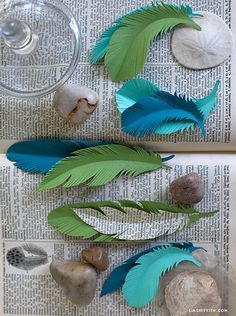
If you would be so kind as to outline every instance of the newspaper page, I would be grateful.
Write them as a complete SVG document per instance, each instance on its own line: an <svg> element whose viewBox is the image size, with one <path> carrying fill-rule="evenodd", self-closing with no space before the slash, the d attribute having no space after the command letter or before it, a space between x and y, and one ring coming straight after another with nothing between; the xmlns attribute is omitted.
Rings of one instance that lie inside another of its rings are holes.
<svg viewBox="0 0 236 316"><path fill-rule="evenodd" d="M111 271L129 257L160 242L173 241L190 241L205 248L212 254L222 257L224 262L236 268L236 254L233 249L236 238L236 223L234 216L236 177L235 158L233 154L212 155L204 154L179 154L170 163L172 170L162 169L133 178L120 178L105 186L92 188L84 185L68 189L59 188L39 193L36 188L42 179L41 175L31 175L23 172L15 167L6 159L4 155L0 155L0 198L1 204L0 249L1 253L0 294L0 315L28 315L61 316L68 315L95 316L162 315L168 315L167 311L160 303L157 296L152 303L140 309L129 308L119 292L100 298L99 295L104 281ZM205 197L196 207L201 211L220 210L215 216L200 220L190 228L182 230L172 235L162 237L154 241L129 243L123 242L102 244L109 254L110 263L109 270L98 275L97 293L91 304L86 307L78 308L69 303L63 294L62 290L52 278L49 272L49 265L52 260L61 259L79 260L81 250L89 246L91 242L81 241L75 238L68 238L59 233L47 223L47 214L59 205L84 201L109 200L114 201L123 199L140 200L158 200L164 202L170 201L169 185L172 180L194 170L199 173L203 181L205 190ZM40 256L41 260L35 264L29 264L26 259L36 253ZM221 308L223 315L236 315L230 312L231 306L227 304ZM11 258L11 254L17 251L22 260L16 264ZM227 284L224 289L227 293Z"/></svg>
<svg viewBox="0 0 236 316"><path fill-rule="evenodd" d="M204 140L198 127L192 132L174 134L167 136L154 135L140 139L136 139L122 132L120 118L114 99L115 91L123 85L111 81L103 64L90 66L89 60L92 49L103 31L117 18L139 7L150 4L148 0L133 1L129 0L83 0L79 1L63 0L72 11L80 24L81 34L81 47L82 51L79 63L69 82L87 86L97 91L102 98L102 102L99 107L83 125L79 126L66 123L58 115L52 107L52 101L53 95L31 99L21 99L0 95L0 131L1 147L6 146L5 141L12 141L44 137L54 137L70 139L98 139L140 142L157 142L160 149L164 151L183 150L234 150L236 143L236 135L235 131L236 109L233 105L235 98L233 89L235 77L235 54L219 66L208 70L195 71L180 66L174 58L171 52L171 33L166 35L154 41L150 48L147 61L143 70L139 76L152 82L162 89L191 97L201 98L209 93L218 79L221 83L218 98L218 107L205 123L207 136ZM234 8L236 4L233 0L188 0L183 3L189 5L196 11L209 11L218 15L230 26L235 34L235 26L236 20L232 17L236 12ZM4 58L7 54L1 46L0 55L0 70L4 78L8 78L10 83L14 81L14 76L22 69L16 69L17 71L8 70ZM42 60L42 65L34 73L37 82L37 76L43 76L44 70L50 68L52 76L56 77L63 70L65 65L44 64L46 60ZM166 3L180 4L182 1L172 0L167 0Z"/></svg>

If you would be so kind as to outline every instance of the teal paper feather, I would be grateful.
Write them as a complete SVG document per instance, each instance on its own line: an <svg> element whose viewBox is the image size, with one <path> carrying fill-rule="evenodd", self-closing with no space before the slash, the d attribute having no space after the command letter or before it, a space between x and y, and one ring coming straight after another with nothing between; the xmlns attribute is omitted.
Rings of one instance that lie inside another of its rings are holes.
<svg viewBox="0 0 236 316"><path fill-rule="evenodd" d="M135 137L142 137L150 135L155 133L159 133L158 127L163 125L169 121L175 121L186 120L190 121L199 125L202 131L202 133L205 137L205 131L203 121L203 117L201 113L198 109L196 105L193 101L181 96L173 95L167 92L160 91L155 94L155 97L143 97L139 99L138 103L127 109L122 113L121 122L122 127L123 131ZM170 134L174 131L169 131Z"/></svg>
<svg viewBox="0 0 236 316"><path fill-rule="evenodd" d="M106 144L105 142L99 141L91 141L69 140L47 139L41 139L37 140L20 141L14 144L8 149L6 155L9 160L14 162L15 166L26 172L33 173L37 173L44 174L50 170L57 162L69 156L74 152L78 150L98 145Z"/></svg>
<svg viewBox="0 0 236 316"><path fill-rule="evenodd" d="M149 81L141 78L134 78L125 83L122 88L121 88L117 91L115 96L118 109L120 113L122 113L127 109L134 105L135 104L143 97L154 97L156 93L160 91L161 90Z"/></svg>
<svg viewBox="0 0 236 316"><path fill-rule="evenodd" d="M157 245L157 246L150 248L139 253L133 256L127 260L121 265L114 269L104 283L100 296L102 297L103 296L111 293L116 291L124 285L126 276L130 269L134 267L136 265L136 261L142 256L156 249L156 250L163 246L164 245ZM187 249L191 252L200 249L206 250L201 247L196 247L190 242L184 242L182 243L173 243L169 244L169 246L176 247L182 249Z"/></svg>
<svg viewBox="0 0 236 316"><path fill-rule="evenodd" d="M127 109L131 107L137 103L143 97L154 97L155 95L160 89L147 80L135 78L130 80L122 86L123 87L116 92L116 101L118 110L122 113ZM218 79L211 93L206 97L201 99L193 98L192 101L196 104L197 108L202 115L204 121L209 118L210 113L214 110L217 105L217 94L220 82ZM160 134L166 134L178 132L183 132L189 129L194 130L196 124L191 120L186 119L178 120L172 120L167 121L158 127L155 133Z"/></svg>
<svg viewBox="0 0 236 316"><path fill-rule="evenodd" d="M91 59L90 57L90 62L92 65L97 64L97 63L102 61L108 50L108 48L111 38L114 33L120 26L119 24L115 25L114 25L106 30L102 35L98 41L92 52Z"/></svg>
<svg viewBox="0 0 236 316"><path fill-rule="evenodd" d="M163 246L163 247L148 253L140 257L136 262L137 265L130 269L126 277L125 282L122 289L123 294L129 306L137 307L141 307L147 305L154 297L158 289L159 283L159 279L172 269L183 261L189 261L195 264L196 266L201 267L201 264L192 256L188 250L180 249L175 247Z"/></svg>

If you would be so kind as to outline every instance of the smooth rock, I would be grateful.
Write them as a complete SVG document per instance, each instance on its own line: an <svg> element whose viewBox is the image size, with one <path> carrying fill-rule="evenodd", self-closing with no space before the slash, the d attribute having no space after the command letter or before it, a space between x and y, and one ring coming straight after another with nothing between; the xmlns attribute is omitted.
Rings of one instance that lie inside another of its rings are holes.
<svg viewBox="0 0 236 316"><path fill-rule="evenodd" d="M107 254L104 249L100 247L95 246L89 248L83 249L81 253L82 259L94 266L95 266L97 270L104 271L109 267L109 259Z"/></svg>
<svg viewBox="0 0 236 316"><path fill-rule="evenodd" d="M220 314L217 310L221 308L222 302L218 289L216 281L208 274L206 272L198 271L187 271L179 274L169 283L165 289L165 299L166 305L169 311L171 316L190 316L194 315L203 316L216 316ZM196 314L194 311L196 308L198 311ZM216 310L216 312L209 311L212 310ZM200 311L202 308L204 311Z"/></svg>
<svg viewBox="0 0 236 316"><path fill-rule="evenodd" d="M204 195L204 187L200 177L197 173L190 173L185 176L179 178L173 181L170 185L170 191L172 195L172 197L176 202L180 204L189 205L200 202L203 199Z"/></svg>
<svg viewBox="0 0 236 316"><path fill-rule="evenodd" d="M89 264L85 263L81 263L73 261L66 260L64 261L53 261L50 265L50 270L51 274L54 279L63 289L65 294L70 301L74 304L81 306L88 305L93 299L95 295L96 286L97 280L97 273L93 266Z"/></svg>
<svg viewBox="0 0 236 316"><path fill-rule="evenodd" d="M83 124L90 116L95 110L98 106L100 101L98 94L94 91L88 88L83 86L79 86L75 84L66 84L59 88L56 92L53 99L53 106L60 116L68 122L76 124Z"/></svg>

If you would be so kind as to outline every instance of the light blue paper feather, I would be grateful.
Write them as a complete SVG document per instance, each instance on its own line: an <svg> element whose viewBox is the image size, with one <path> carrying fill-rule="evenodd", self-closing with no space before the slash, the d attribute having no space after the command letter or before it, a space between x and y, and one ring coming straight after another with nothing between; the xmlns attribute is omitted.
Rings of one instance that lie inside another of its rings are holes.
<svg viewBox="0 0 236 316"><path fill-rule="evenodd" d="M12 145L8 150L6 154L9 160L15 162L15 166L19 168L24 171L31 173L38 173L43 174L47 172L60 160L69 156L77 150L98 145L105 144L104 142L86 141L76 141L51 139L49 140L44 139L42 140L34 140L24 141L18 142Z"/></svg>
<svg viewBox="0 0 236 316"><path fill-rule="evenodd" d="M158 289L159 283L159 279L172 269L183 261L189 261L195 264L196 266L201 267L201 264L190 254L189 250L180 249L173 247L163 246L163 247L148 253L142 256L136 261L136 265L131 269L129 271L126 277L125 282L122 289L123 294L129 306L140 307L147 305L154 297Z"/></svg>
<svg viewBox="0 0 236 316"><path fill-rule="evenodd" d="M169 92L160 91L155 94L155 97L143 97L139 99L138 103L127 109L122 113L121 122L123 131L135 137L142 137L150 135L159 132L158 127L165 124L165 122L172 121L188 120L199 125L202 131L202 133L205 137L205 131L203 121L203 117L201 113L194 102L183 97L175 95L171 95Z"/></svg>
<svg viewBox="0 0 236 316"><path fill-rule="evenodd" d="M160 91L161 90L149 81L141 78L134 78L125 83L122 88L121 88L117 91L115 96L118 109L120 113L122 113L127 109L134 105L135 104L143 97L154 97L156 93Z"/></svg>
<svg viewBox="0 0 236 316"><path fill-rule="evenodd" d="M125 261L123 264L114 269L104 283L100 296L102 297L103 296L111 293L116 291L123 286L126 276L130 269L134 267L136 264L135 262L142 256L156 249L156 250L162 247L164 245L157 245L157 246L150 248L139 253ZM201 249L205 250L201 247L196 247L190 242L185 242L183 243L170 243L169 246L176 247L182 249L187 249L191 252L200 249Z"/></svg>
<svg viewBox="0 0 236 316"><path fill-rule="evenodd" d="M116 101L118 110L122 113L129 108L139 101L140 98L145 97L153 97L160 89L147 80L135 78L130 80L120 89L116 92ZM204 120L206 120L217 105L217 94L220 82L221 81L217 81L214 86L213 90L206 98L200 99L195 98L191 100L196 104L196 105L199 110L202 114ZM166 134L178 132L182 132L189 129L194 130L196 124L191 120L184 119L180 121L174 120L170 120L159 126L155 132L161 134Z"/></svg>
<svg viewBox="0 0 236 316"><path fill-rule="evenodd" d="M51 170L54 165L59 161L70 156L74 152L80 149L101 145L108 144L108 142L102 141L93 141L67 140L47 139L40 139L42 140L37 140L21 141L14 144L9 148L6 154L8 159L14 162L15 166L26 172L31 173L37 173L44 174ZM164 162L171 160L175 155L171 155L161 159Z"/></svg>

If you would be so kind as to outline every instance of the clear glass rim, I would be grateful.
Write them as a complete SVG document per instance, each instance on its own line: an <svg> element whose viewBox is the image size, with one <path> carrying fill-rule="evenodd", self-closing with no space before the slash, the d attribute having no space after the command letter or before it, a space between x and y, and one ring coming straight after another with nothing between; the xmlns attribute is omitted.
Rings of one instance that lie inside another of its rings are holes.
<svg viewBox="0 0 236 316"><path fill-rule="evenodd" d="M56 1L58 0L53 0L53 3L43 0L22 0L24 1L19 1L13 4L10 8L19 5L29 4L44 5L53 8L58 11L68 20L70 27L73 32L75 41L75 46L72 58L67 70L63 76L54 84L46 88L41 89L30 92L31 91L14 90L4 84L0 82L0 92L14 97L29 98L41 97L53 92L63 85L71 76L75 70L79 60L81 51L80 35L80 31L79 26L74 15L71 11L66 5L61 2Z"/></svg>

